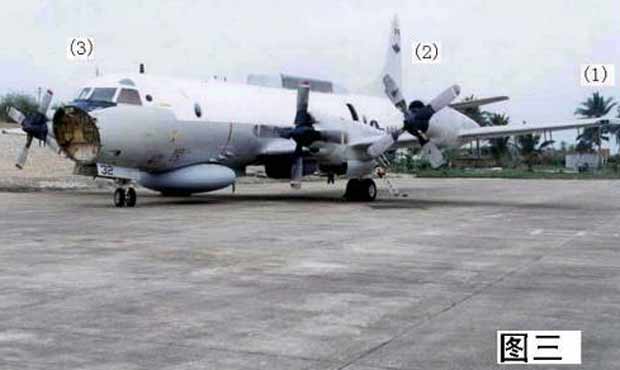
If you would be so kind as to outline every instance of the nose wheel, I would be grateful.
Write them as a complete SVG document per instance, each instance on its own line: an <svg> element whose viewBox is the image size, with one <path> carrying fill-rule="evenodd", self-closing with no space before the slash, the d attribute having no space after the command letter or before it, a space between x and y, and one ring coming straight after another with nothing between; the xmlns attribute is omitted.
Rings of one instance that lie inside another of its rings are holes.
<svg viewBox="0 0 620 370"><path fill-rule="evenodd" d="M345 195L345 198L350 201L375 201L377 194L377 187L373 179L350 179L347 184Z"/></svg>
<svg viewBox="0 0 620 370"><path fill-rule="evenodd" d="M137 200L137 193L133 187L128 187L127 189L120 187L115 190L113 198L114 205L119 208L126 207L135 207Z"/></svg>

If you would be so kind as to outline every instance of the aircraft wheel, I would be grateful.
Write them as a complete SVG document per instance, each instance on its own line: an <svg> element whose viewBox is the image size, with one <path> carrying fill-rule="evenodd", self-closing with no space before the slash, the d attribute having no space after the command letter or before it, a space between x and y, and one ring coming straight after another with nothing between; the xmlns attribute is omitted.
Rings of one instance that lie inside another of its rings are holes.
<svg viewBox="0 0 620 370"><path fill-rule="evenodd" d="M359 184L359 180L357 179L350 179L347 183L345 194L344 196L346 200L351 201L355 201L356 199L357 201L356 196L358 193Z"/></svg>
<svg viewBox="0 0 620 370"><path fill-rule="evenodd" d="M375 182L371 179L350 179L347 184L345 198L350 201L372 201L376 199L377 193L377 188Z"/></svg>
<svg viewBox="0 0 620 370"><path fill-rule="evenodd" d="M127 207L135 207L137 199L137 194L134 188L132 187L131 187L127 189L125 201Z"/></svg>
<svg viewBox="0 0 620 370"><path fill-rule="evenodd" d="M122 188L117 188L114 193L114 198L113 196L114 204L115 206L120 208L121 207L125 207L126 205L126 193L124 189Z"/></svg>
<svg viewBox="0 0 620 370"><path fill-rule="evenodd" d="M361 181L361 190L363 193L363 197L362 195L363 200L368 201L373 201L376 199L377 193L377 187L375 182L371 179L365 179Z"/></svg>

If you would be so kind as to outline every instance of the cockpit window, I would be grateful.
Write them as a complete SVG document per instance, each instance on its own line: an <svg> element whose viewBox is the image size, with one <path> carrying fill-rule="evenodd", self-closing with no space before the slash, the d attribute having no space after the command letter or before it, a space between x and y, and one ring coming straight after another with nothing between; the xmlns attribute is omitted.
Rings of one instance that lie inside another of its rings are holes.
<svg viewBox="0 0 620 370"><path fill-rule="evenodd" d="M90 93L92 89L90 88L83 88L80 92L77 97L77 99L81 99L82 100L87 98Z"/></svg>
<svg viewBox="0 0 620 370"><path fill-rule="evenodd" d="M92 94L88 100L100 101L113 102L113 99L115 95L116 89L117 88L95 88Z"/></svg>
<svg viewBox="0 0 620 370"><path fill-rule="evenodd" d="M137 90L129 89L121 89L117 101L119 103L135 105L142 105L140 96Z"/></svg>

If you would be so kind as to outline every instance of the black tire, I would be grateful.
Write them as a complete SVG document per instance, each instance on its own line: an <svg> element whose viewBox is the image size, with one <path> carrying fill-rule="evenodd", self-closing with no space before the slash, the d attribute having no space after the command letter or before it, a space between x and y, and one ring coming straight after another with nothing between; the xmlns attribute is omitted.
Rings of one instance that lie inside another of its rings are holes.
<svg viewBox="0 0 620 370"><path fill-rule="evenodd" d="M359 194L360 182L358 179L350 179L347 183L345 194L345 196L346 200L351 201L358 201Z"/></svg>
<svg viewBox="0 0 620 370"><path fill-rule="evenodd" d="M361 183L360 189L361 197L364 201L373 201L376 199L377 193L377 187L375 182L371 179L364 179Z"/></svg>
<svg viewBox="0 0 620 370"><path fill-rule="evenodd" d="M121 188L117 188L115 192L114 193L113 199L114 203L115 206L121 208L126 206L126 195L125 190Z"/></svg>
<svg viewBox="0 0 620 370"><path fill-rule="evenodd" d="M375 201L377 194L377 188L375 182L371 179L350 179L347 185L346 189L345 198L349 201Z"/></svg>
<svg viewBox="0 0 620 370"><path fill-rule="evenodd" d="M125 200L127 208L128 207L135 207L137 200L137 196L136 192L134 188L131 187L127 189Z"/></svg>

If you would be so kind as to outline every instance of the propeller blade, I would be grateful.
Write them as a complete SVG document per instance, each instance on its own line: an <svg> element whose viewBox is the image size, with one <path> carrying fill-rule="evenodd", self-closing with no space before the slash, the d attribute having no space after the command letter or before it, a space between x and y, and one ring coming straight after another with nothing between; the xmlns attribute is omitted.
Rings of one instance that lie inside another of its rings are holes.
<svg viewBox="0 0 620 370"><path fill-rule="evenodd" d="M387 73L383 78L384 90L386 94L390 100L403 114L407 115L409 114L406 102L401 92L399 87L392 77Z"/></svg>
<svg viewBox="0 0 620 370"><path fill-rule="evenodd" d="M459 96L460 92L460 87L457 85L453 85L433 99L429 104L435 112L437 112L449 105L455 99Z"/></svg>
<svg viewBox="0 0 620 370"><path fill-rule="evenodd" d="M296 158L291 170L291 180L290 184L292 188L296 189L300 189L303 176L303 158L300 154Z"/></svg>
<svg viewBox="0 0 620 370"><path fill-rule="evenodd" d="M60 148L57 143L55 139L48 136L46 142L45 140L45 145L49 146L51 150L55 152L56 153L60 153Z"/></svg>
<svg viewBox="0 0 620 370"><path fill-rule="evenodd" d="M10 106L7 112L8 116L15 122L21 125L25 119L25 115L15 108L11 107Z"/></svg>
<svg viewBox="0 0 620 370"><path fill-rule="evenodd" d="M51 104L52 99L53 97L53 93L52 91L48 89L45 94L42 98L38 109L39 113L46 115L47 112Z"/></svg>
<svg viewBox="0 0 620 370"><path fill-rule="evenodd" d="M381 155L386 151L397 141L399 136L402 134L403 130L398 130L391 134L387 134L382 137L375 142L367 148L367 154L373 158L379 157Z"/></svg>
<svg viewBox="0 0 620 370"><path fill-rule="evenodd" d="M27 160L29 149L31 145L33 140L33 136L32 135L28 135L26 143L19 153L16 160L16 166L19 170L23 169Z"/></svg>
<svg viewBox="0 0 620 370"><path fill-rule="evenodd" d="M445 159L441 151L434 143L429 141L424 146L423 144L421 153L424 158L428 160L431 165L431 167L435 169L441 167L445 163Z"/></svg>
<svg viewBox="0 0 620 370"><path fill-rule="evenodd" d="M301 125L305 124L312 123L308 111L308 103L309 99L310 85L306 83L298 85L297 94L297 109L296 116L294 121L295 125Z"/></svg>

